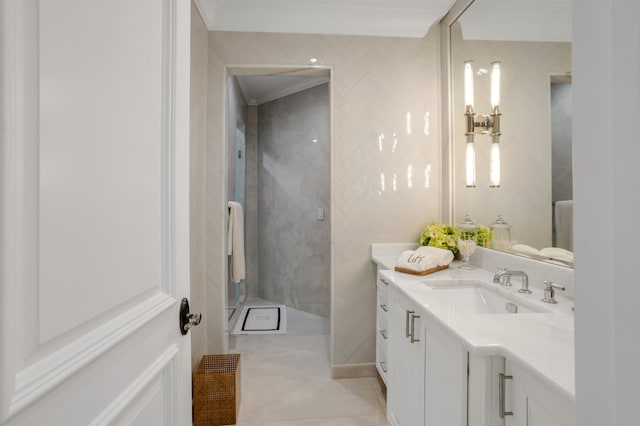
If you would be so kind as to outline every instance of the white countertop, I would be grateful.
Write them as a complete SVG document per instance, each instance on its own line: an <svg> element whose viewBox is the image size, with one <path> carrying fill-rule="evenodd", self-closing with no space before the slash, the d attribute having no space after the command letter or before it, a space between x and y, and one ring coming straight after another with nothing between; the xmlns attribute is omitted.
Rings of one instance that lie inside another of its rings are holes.
<svg viewBox="0 0 640 426"><path fill-rule="evenodd" d="M396 261L398 257L397 255L381 255L377 256L373 256L372 258L375 263L383 269L394 269L395 267Z"/></svg>
<svg viewBox="0 0 640 426"><path fill-rule="evenodd" d="M459 263L455 262L446 270L420 277L393 271L396 256L373 256L375 262L389 269L381 272L392 284L390 291L401 291L423 308L424 314L439 323L455 337L470 352L476 354L502 356L524 368L544 382L562 392L570 398L575 399L574 318L572 310L573 301L556 293L557 305L542 303L543 292L540 288L531 287L533 294L519 294L520 280L514 277L512 287L504 287L493 283L493 273L482 269L468 271L457 269ZM547 313L532 313L475 315L463 313L454 308L443 291L431 288L425 282L439 280L475 280L489 283L501 293L509 293L511 297L529 305L533 305Z"/></svg>

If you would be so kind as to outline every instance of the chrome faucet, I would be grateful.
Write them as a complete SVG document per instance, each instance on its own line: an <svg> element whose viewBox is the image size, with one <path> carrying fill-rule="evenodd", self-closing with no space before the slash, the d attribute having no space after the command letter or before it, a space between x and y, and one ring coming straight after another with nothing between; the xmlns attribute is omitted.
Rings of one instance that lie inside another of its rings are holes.
<svg viewBox="0 0 640 426"><path fill-rule="evenodd" d="M503 269L499 269L498 273L495 274L493 279L494 283L498 283L504 286L512 286L511 277L515 276L517 277L521 277L522 282L522 286L519 290L520 293L530 294L533 293L529 289L528 279L528 275L523 271L512 271L505 268Z"/></svg>

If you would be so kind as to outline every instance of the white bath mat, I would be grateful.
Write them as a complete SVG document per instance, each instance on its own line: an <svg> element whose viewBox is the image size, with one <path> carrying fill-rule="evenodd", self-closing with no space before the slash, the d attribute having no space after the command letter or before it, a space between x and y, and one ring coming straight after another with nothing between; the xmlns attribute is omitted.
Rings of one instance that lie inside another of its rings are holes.
<svg viewBox="0 0 640 426"><path fill-rule="evenodd" d="M274 306L244 306L233 330L232 334L236 335L243 334L282 334L286 333L286 305L276 305Z"/></svg>

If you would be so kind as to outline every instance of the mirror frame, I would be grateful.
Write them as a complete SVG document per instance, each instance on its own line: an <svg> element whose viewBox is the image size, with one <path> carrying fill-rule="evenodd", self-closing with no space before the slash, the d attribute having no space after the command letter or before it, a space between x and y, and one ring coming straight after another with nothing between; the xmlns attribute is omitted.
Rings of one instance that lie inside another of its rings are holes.
<svg viewBox="0 0 640 426"><path fill-rule="evenodd" d="M441 115L442 157L441 161L442 175L441 219L443 223L453 224L454 181L453 176L454 170L453 147L453 116L452 105L453 93L452 80L451 27L470 6L476 0L457 0L440 22L440 50L441 72Z"/></svg>

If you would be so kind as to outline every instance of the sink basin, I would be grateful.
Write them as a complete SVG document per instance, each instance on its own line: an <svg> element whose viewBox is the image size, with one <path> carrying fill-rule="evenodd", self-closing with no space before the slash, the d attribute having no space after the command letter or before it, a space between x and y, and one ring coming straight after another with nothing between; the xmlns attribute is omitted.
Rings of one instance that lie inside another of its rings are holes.
<svg viewBox="0 0 640 426"><path fill-rule="evenodd" d="M429 287L445 294L449 302L462 312L469 314L504 314L527 313L541 313L546 312L532 304L527 304L501 293L484 283L477 281L466 282L458 281L440 281L436 282L425 282Z"/></svg>

